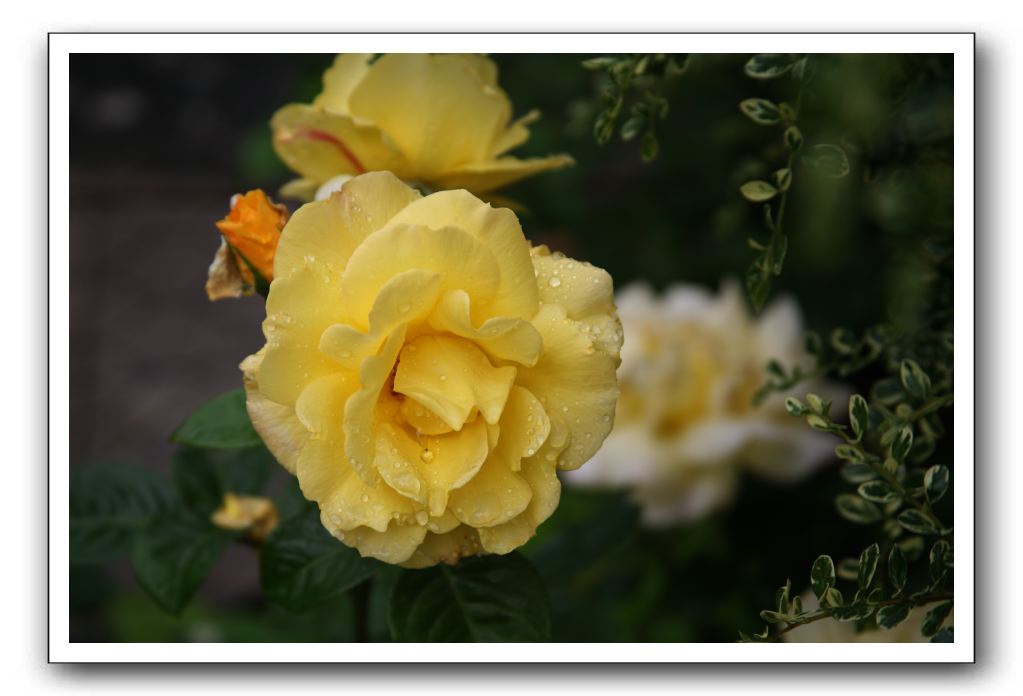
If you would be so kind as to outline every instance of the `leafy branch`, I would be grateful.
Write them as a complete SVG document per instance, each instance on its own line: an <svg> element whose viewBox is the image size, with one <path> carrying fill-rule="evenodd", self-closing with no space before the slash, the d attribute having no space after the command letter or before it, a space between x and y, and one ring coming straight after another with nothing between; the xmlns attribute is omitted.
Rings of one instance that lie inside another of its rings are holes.
<svg viewBox="0 0 1023 696"><path fill-rule="evenodd" d="M771 174L770 181L760 180L748 181L740 187L740 193L749 202L763 204L765 226L770 236L765 243L750 236L748 245L759 254L746 271L746 285L751 301L757 311L761 311L769 296L773 278L781 274L788 247L788 237L784 231L783 224L795 166L804 147L804 136L798 124L802 103L804 90L809 80L809 57L798 54L756 54L745 64L745 73L750 77L759 80L769 80L789 75L799 84L793 104L779 103L760 97L744 99L738 107L756 125L783 127L782 140L788 153L785 165ZM844 151L836 145L820 144L812 147L802 156L803 164L827 178L840 178L849 173L849 163Z"/></svg>
<svg viewBox="0 0 1023 696"><path fill-rule="evenodd" d="M625 54L594 58L584 61L583 67L592 71L602 71L607 78L601 92L604 108L597 117L594 126L594 136L601 146L609 142L617 129L622 141L630 141L641 135L641 156L644 162L651 162L657 157L659 146L656 130L658 121L668 116L669 104L664 95L667 85L686 70L688 55L656 54ZM618 125L627 110L628 117Z"/></svg>

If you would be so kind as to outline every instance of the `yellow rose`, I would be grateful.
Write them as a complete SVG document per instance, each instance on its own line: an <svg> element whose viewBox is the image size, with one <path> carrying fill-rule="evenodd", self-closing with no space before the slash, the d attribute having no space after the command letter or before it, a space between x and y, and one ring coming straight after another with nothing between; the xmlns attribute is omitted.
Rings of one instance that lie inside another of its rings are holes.
<svg viewBox="0 0 1023 696"><path fill-rule="evenodd" d="M512 104L497 83L497 67L487 58L476 55L389 54L371 62L372 54L344 54L325 72L323 92L310 104L289 104L278 111L271 120L274 146L282 160L303 178L286 185L283 193L309 200L320 186L340 175L355 175L371 171L391 171L404 180L421 182L435 189L465 188L478 194L491 191L533 174L573 163L567 154L522 160L504 154L529 140L528 125L540 116L535 110L512 122Z"/></svg>
<svg viewBox="0 0 1023 696"><path fill-rule="evenodd" d="M599 454L584 468L565 477L569 485L629 489L634 500L642 507L643 521L651 527L696 519L730 502L744 469L779 482L798 480L833 454L834 438L811 429L785 411L783 395L775 394L757 407L751 402L755 393L769 378L765 367L772 358L787 366L807 365L799 310L792 300L779 300L754 319L737 284L726 283L717 297L697 287L676 286L658 298L643 284L624 289L618 296L619 313L629 339L622 352L621 391L616 426ZM825 384L804 383L798 389L840 398L842 391Z"/></svg>
<svg viewBox="0 0 1023 696"><path fill-rule="evenodd" d="M623 335L615 312L611 278L605 271L528 244L512 211L492 208L462 189L423 196L386 171L355 177L330 198L305 205L294 214L280 238L263 327L267 346L243 362L250 418L272 452L297 479L305 496L319 504L323 524L333 535L366 556L411 567L422 567L478 553L506 553L525 543L557 506L561 489L555 468L576 469L594 454L611 428L617 396L616 374Z"/></svg>

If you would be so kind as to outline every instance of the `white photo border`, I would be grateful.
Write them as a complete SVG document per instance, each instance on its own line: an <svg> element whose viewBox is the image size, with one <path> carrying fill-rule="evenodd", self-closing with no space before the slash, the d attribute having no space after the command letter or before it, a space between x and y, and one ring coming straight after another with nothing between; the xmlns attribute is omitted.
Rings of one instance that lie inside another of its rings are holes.
<svg viewBox="0 0 1023 696"><path fill-rule="evenodd" d="M49 119L48 123L49 209L49 457L48 638L49 662L162 663L440 663L452 661L451 647L429 644L347 644L343 652L331 643L298 644L74 643L69 640L69 469L70 301L69 116L70 54L78 53L334 53L342 51L385 52L581 53L598 54L637 52L710 53L804 52L809 53L954 53L954 296L957 391L954 426L956 540L957 550L955 642L896 644L732 643L670 643L506 644L498 648L488 644L464 644L457 650L458 662L587 663L865 663L969 663L975 661L975 485L974 404L975 64L973 33L456 33L452 34L386 33L329 34L315 33L53 33L49 35Z"/></svg>

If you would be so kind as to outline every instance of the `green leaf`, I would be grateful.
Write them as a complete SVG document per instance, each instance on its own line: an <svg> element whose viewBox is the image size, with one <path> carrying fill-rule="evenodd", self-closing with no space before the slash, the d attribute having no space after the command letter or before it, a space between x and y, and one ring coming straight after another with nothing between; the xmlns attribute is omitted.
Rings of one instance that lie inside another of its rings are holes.
<svg viewBox="0 0 1023 696"><path fill-rule="evenodd" d="M260 574L262 587L267 597L291 611L300 612L311 609L344 592L373 575L381 564L361 557L358 553L330 535L320 522L320 510L315 506L310 506L306 511L281 523L267 539L260 552Z"/></svg>
<svg viewBox="0 0 1023 696"><path fill-rule="evenodd" d="M832 144L819 144L809 149L803 156L803 161L810 169L827 178L837 179L846 176L850 170L850 165L846 154L842 148Z"/></svg>
<svg viewBox="0 0 1023 696"><path fill-rule="evenodd" d="M779 77L787 72L800 60L801 56L797 54L756 54L747 61L744 70L749 77L756 79L771 79Z"/></svg>
<svg viewBox="0 0 1023 696"><path fill-rule="evenodd" d="M620 58L614 57L597 57L582 61L583 68L589 70L600 70L605 69L618 62Z"/></svg>
<svg viewBox="0 0 1023 696"><path fill-rule="evenodd" d="M857 579L859 570L859 560L852 558L844 558L838 563L836 571L838 577L842 579L854 581Z"/></svg>
<svg viewBox="0 0 1023 696"><path fill-rule="evenodd" d="M899 462L903 462L912 448L913 440L913 430L908 426L903 426L897 430L894 438L891 443L890 448L892 458Z"/></svg>
<svg viewBox="0 0 1023 696"><path fill-rule="evenodd" d="M879 559L880 552L878 544L874 543L865 549L860 555L857 579L858 586L862 589L868 588L872 581L876 571Z"/></svg>
<svg viewBox="0 0 1023 696"><path fill-rule="evenodd" d="M217 560L232 542L236 535L177 511L155 519L136 535L132 549L132 564L136 579L157 604L170 613L179 614L201 585Z"/></svg>
<svg viewBox="0 0 1023 696"><path fill-rule="evenodd" d="M778 106L769 100L758 98L751 98L742 101L740 104L740 110L755 123L763 125L770 125L777 124L781 118Z"/></svg>
<svg viewBox="0 0 1023 696"><path fill-rule="evenodd" d="M151 520L168 509L172 499L167 485L153 472L142 466L112 462L72 467L70 485L70 563L103 563L129 552L134 534Z"/></svg>
<svg viewBox="0 0 1023 696"><path fill-rule="evenodd" d="M653 131L648 131L642 139L641 146L641 159L648 163L653 161L657 157L659 150L659 144L656 135Z"/></svg>
<svg viewBox="0 0 1023 696"><path fill-rule="evenodd" d="M246 399L244 390L239 389L227 392L211 400L186 419L184 423L175 430L171 437L171 442L200 448L223 449L241 449L261 445L262 441L252 426L246 408Z"/></svg>
<svg viewBox="0 0 1023 696"><path fill-rule="evenodd" d="M814 592L819 598L823 596L827 589L835 584L836 578L834 563L831 557L827 555L820 555L814 562L811 569L811 586Z"/></svg>
<svg viewBox="0 0 1023 696"><path fill-rule="evenodd" d="M873 480L862 484L858 488L859 495L865 499L876 503L885 504L900 499L901 496L898 490L890 484L881 480Z"/></svg>
<svg viewBox="0 0 1023 696"><path fill-rule="evenodd" d="M795 397L789 397L785 399L785 406L788 413L793 416L803 416L807 411L806 407Z"/></svg>
<svg viewBox="0 0 1023 696"><path fill-rule="evenodd" d="M897 518L898 524L905 529L915 534L930 535L937 534L938 530L930 519L920 511L913 509L908 509L900 513Z"/></svg>
<svg viewBox="0 0 1023 696"><path fill-rule="evenodd" d="M880 608L877 613L877 624L881 629L889 630L896 627L908 618L912 605L906 602L890 605L888 605Z"/></svg>
<svg viewBox="0 0 1023 696"><path fill-rule="evenodd" d="M924 486L926 495L929 502L933 504L939 501L945 494L949 486L950 474L949 469L943 465L936 465L929 468L924 475Z"/></svg>
<svg viewBox="0 0 1023 696"><path fill-rule="evenodd" d="M844 602L842 593L836 587L828 587L820 601L822 607L831 608L842 606Z"/></svg>
<svg viewBox="0 0 1023 696"><path fill-rule="evenodd" d="M768 623L772 624L784 622L788 619L788 615L777 612L768 610L764 610L759 613L761 618Z"/></svg>
<svg viewBox="0 0 1023 696"><path fill-rule="evenodd" d="M907 578L908 566L905 556L899 545L893 545L889 556L888 563L889 579L892 586L892 592L893 596L901 593L905 586Z"/></svg>
<svg viewBox="0 0 1023 696"><path fill-rule="evenodd" d="M770 294L772 274L764 269L763 264L765 263L763 255L747 268L746 278L746 285L749 297L755 311L758 312L763 308Z"/></svg>
<svg viewBox="0 0 1023 696"><path fill-rule="evenodd" d="M647 120L641 116L632 116L621 126L620 135L623 141L628 141L638 136Z"/></svg>
<svg viewBox="0 0 1023 696"><path fill-rule="evenodd" d="M905 556L908 563L913 563L919 559L922 555L925 547L925 543L923 537L917 536L911 536L898 542L899 547Z"/></svg>
<svg viewBox="0 0 1023 696"><path fill-rule="evenodd" d="M740 191L744 198L751 202L764 202L769 200L778 194L778 189L766 181L759 180L755 180L746 183L741 186Z"/></svg>
<svg viewBox="0 0 1023 696"><path fill-rule="evenodd" d="M931 387L931 381L929 377L915 361L907 359L902 361L900 368L900 380L907 393L918 399L925 399L929 394Z"/></svg>
<svg viewBox="0 0 1023 696"><path fill-rule="evenodd" d="M524 642L549 641L551 637L550 608L543 583L533 567L518 552L502 556L494 555L465 558L455 566L441 565L426 569L403 572L396 586L391 601L390 621L393 639L402 642Z"/></svg>
<svg viewBox="0 0 1023 696"><path fill-rule="evenodd" d="M869 408L865 399L857 393L850 397L848 409L851 427L857 439L861 438L869 426Z"/></svg>
<svg viewBox="0 0 1023 696"><path fill-rule="evenodd" d="M842 622L857 621L868 618L874 612L874 606L866 604L852 604L850 605L834 607L831 611L831 615L834 619Z"/></svg>
<svg viewBox="0 0 1023 696"><path fill-rule="evenodd" d="M950 643L954 642L954 632L952 627L938 631L930 642L935 643Z"/></svg>
<svg viewBox="0 0 1023 696"><path fill-rule="evenodd" d="M804 141L801 131L795 126L791 126L785 130L783 137L785 145L790 151L795 152L799 150L802 146Z"/></svg>
<svg viewBox="0 0 1023 696"><path fill-rule="evenodd" d="M275 460L267 449L261 445L250 449L234 451L182 448L175 453L172 464L172 476L180 498L188 510L204 520L223 503L224 493L231 492L242 494L262 494Z"/></svg>
<svg viewBox="0 0 1023 696"><path fill-rule="evenodd" d="M776 594L776 602L777 611L782 614L788 614L790 609L791 581L787 580L785 585L779 588Z"/></svg>
<svg viewBox="0 0 1023 696"><path fill-rule="evenodd" d="M849 462L858 463L865 463L865 453L856 446L842 444L835 447L835 454L838 458Z"/></svg>
<svg viewBox="0 0 1023 696"><path fill-rule="evenodd" d="M930 637L936 635L944 622L952 611L953 607L953 602L949 601L938 605L929 611L926 615L921 626L921 632L923 636Z"/></svg>
<svg viewBox="0 0 1023 696"><path fill-rule="evenodd" d="M840 472L843 479L850 483L856 484L875 479L879 476L876 471L866 464L855 462L851 462L844 464Z"/></svg>
<svg viewBox="0 0 1023 696"><path fill-rule="evenodd" d="M929 567L932 580L936 583L942 579L947 572L946 560L949 556L950 546L945 540L940 540L933 545L929 554Z"/></svg>
<svg viewBox="0 0 1023 696"><path fill-rule="evenodd" d="M859 524L871 524L880 521L883 515L880 509L873 503L853 494L841 494L836 497L835 503L837 511L846 519Z"/></svg>
<svg viewBox="0 0 1023 696"><path fill-rule="evenodd" d="M792 179L792 173L790 168L783 168L776 171L772 174L772 180L779 191L784 192L790 188Z"/></svg>

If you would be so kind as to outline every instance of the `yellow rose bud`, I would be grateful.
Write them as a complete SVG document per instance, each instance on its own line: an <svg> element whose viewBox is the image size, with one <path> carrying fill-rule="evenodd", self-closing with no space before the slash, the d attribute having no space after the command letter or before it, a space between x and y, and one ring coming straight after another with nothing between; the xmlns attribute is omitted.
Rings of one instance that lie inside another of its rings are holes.
<svg viewBox="0 0 1023 696"><path fill-rule="evenodd" d="M253 268L268 282L272 281L274 257L281 232L288 219L288 212L285 206L273 203L262 190L254 190L242 195L232 197L230 214L215 224L222 235L222 243L210 267L206 289L210 300L251 294L254 281Z"/></svg>
<svg viewBox="0 0 1023 696"><path fill-rule="evenodd" d="M324 183L339 175L387 170L406 180L422 182L433 189L465 188L478 194L499 188L525 177L573 163L567 154L522 160L504 154L529 140L528 126L540 116L535 110L512 122L512 104L497 84L497 66L487 58L471 54L439 55L417 54L387 54L370 63L372 54L338 55L332 67L325 72L323 92L310 104L290 104L277 111L272 120L274 147L283 161L303 178L287 184L282 193L309 200Z"/></svg>
<svg viewBox="0 0 1023 696"><path fill-rule="evenodd" d="M241 496L228 491L225 495L221 506L210 516L213 524L223 529L238 531L247 530L247 537L258 543L264 541L277 525L279 519L277 510L273 502L266 498L251 496Z"/></svg>
<svg viewBox="0 0 1023 696"><path fill-rule="evenodd" d="M555 469L577 469L595 453L611 428L617 396L616 371L622 339L609 275L602 270L528 244L512 211L492 208L464 190L440 192L424 197L389 172L353 177L338 193L300 208L285 227L277 253L264 326L266 346L243 362L249 414L259 434L284 467L296 475L305 496L319 504L323 524L337 538L367 556L410 567L422 567L478 553L507 553L526 542L557 506L561 489Z"/></svg>

